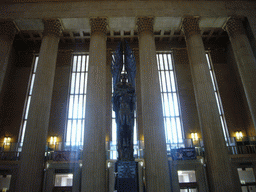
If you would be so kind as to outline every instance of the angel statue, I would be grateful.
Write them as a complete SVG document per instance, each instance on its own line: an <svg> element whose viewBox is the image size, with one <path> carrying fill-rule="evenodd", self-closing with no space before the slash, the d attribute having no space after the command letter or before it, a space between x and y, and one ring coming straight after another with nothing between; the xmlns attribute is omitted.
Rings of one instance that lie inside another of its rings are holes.
<svg viewBox="0 0 256 192"><path fill-rule="evenodd" d="M113 79L114 91L112 99L113 105L113 110L115 111L117 128L117 136L118 156L118 160L127 161L134 161L133 152L133 139L134 117L135 103L136 99L135 94L135 79L136 69L135 58L127 42L125 41L124 51L125 59L125 63L123 60L123 46L120 42L113 57L112 66L112 73ZM125 66L123 73L122 71L124 64Z"/></svg>

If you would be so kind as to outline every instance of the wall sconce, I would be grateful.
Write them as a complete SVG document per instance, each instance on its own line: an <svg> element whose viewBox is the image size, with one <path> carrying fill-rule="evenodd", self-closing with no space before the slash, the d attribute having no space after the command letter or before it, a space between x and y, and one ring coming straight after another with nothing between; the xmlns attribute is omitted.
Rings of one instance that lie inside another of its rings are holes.
<svg viewBox="0 0 256 192"><path fill-rule="evenodd" d="M237 131L236 134L236 139L238 140L242 140L243 136L242 131Z"/></svg>
<svg viewBox="0 0 256 192"><path fill-rule="evenodd" d="M196 133L191 133L191 137L193 141L197 141L198 139L198 134Z"/></svg>
<svg viewBox="0 0 256 192"><path fill-rule="evenodd" d="M57 143L57 136L51 136L50 141L51 146L52 145Z"/></svg>
<svg viewBox="0 0 256 192"><path fill-rule="evenodd" d="M10 145L11 137L7 136L5 136L4 139L4 145Z"/></svg>

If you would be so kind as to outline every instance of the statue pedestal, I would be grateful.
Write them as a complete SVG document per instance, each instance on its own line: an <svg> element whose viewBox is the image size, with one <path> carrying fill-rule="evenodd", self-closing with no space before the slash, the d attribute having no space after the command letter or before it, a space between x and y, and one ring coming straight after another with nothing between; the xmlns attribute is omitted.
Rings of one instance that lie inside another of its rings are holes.
<svg viewBox="0 0 256 192"><path fill-rule="evenodd" d="M139 187L138 180L138 162L132 161L124 161L118 160L115 164L115 170L116 174L115 181L115 190L117 190L117 192L138 192Z"/></svg>

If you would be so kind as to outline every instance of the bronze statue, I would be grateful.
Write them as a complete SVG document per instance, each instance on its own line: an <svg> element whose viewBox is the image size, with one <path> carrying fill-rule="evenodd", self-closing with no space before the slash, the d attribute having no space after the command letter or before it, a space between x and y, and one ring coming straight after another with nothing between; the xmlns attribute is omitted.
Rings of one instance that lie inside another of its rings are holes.
<svg viewBox="0 0 256 192"><path fill-rule="evenodd" d="M120 43L115 53L114 58L112 62L112 72L114 87L114 91L112 100L113 104L113 110L115 111L117 127L117 132L118 154L118 160L127 161L134 161L133 154L133 133L134 123L135 97L135 78L136 68L134 56L127 42L125 42L125 65L123 62L123 48L122 43ZM125 72L122 73L123 64L125 67Z"/></svg>

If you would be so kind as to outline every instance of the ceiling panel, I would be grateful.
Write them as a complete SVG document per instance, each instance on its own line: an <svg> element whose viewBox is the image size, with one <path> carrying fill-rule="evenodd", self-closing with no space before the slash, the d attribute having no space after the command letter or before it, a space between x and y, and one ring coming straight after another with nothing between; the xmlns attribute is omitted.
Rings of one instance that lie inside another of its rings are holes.
<svg viewBox="0 0 256 192"><path fill-rule="evenodd" d="M20 20L16 20L14 21L20 30L31 30L33 31L38 30L40 31L44 29L44 27L43 23L41 19L24 19Z"/></svg>

